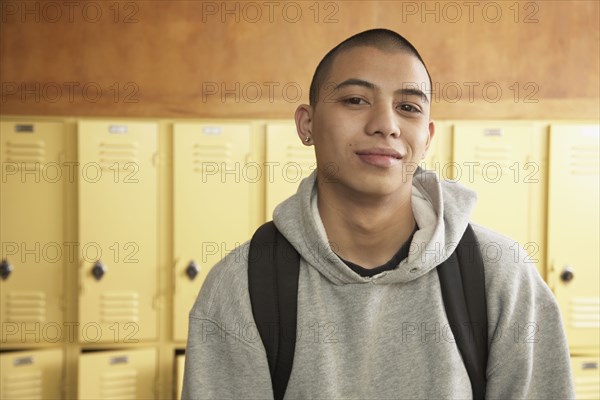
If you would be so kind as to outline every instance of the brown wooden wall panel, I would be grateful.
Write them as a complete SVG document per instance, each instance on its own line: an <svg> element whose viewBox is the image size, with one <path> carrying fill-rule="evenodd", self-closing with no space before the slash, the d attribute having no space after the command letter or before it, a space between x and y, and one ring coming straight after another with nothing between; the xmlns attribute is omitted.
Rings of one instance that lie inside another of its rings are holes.
<svg viewBox="0 0 600 400"><path fill-rule="evenodd" d="M575 118L598 119L600 106L599 33L600 6L598 1L505 1L485 2L441 1L272 1L152 1L1 1L0 47L1 113L19 115L80 115L148 117L291 117L296 107L307 100L309 84L316 65L328 50L351 34L374 27L390 27L407 37L421 52L436 83L433 110L435 118Z"/></svg>

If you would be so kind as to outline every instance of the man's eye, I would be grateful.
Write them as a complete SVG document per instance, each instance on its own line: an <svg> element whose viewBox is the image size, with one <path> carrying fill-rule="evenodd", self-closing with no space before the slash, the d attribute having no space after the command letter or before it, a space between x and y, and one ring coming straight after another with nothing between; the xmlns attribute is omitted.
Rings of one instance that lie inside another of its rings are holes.
<svg viewBox="0 0 600 400"><path fill-rule="evenodd" d="M362 98L356 97L352 97L350 98L344 99L343 102L348 104L357 105L366 104L366 103Z"/></svg>
<svg viewBox="0 0 600 400"><path fill-rule="evenodd" d="M416 107L413 106L409 104L402 104L400 107L401 110L413 113L417 113L421 111Z"/></svg>

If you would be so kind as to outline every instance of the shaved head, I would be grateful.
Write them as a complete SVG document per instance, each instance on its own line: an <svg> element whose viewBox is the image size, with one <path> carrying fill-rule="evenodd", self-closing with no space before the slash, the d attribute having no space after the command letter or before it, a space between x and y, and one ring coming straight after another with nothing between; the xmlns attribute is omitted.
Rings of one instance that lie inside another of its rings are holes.
<svg viewBox="0 0 600 400"><path fill-rule="evenodd" d="M386 29L372 29L357 34L345 40L328 52L318 65L312 79L309 96L310 105L314 107L318 102L320 90L326 80L332 65L336 57L341 53L357 47L373 47L385 52L391 52L398 51L410 54L417 58L423 65L427 73L429 79L430 89L432 86L432 81L424 62L417 50L410 42L396 32Z"/></svg>

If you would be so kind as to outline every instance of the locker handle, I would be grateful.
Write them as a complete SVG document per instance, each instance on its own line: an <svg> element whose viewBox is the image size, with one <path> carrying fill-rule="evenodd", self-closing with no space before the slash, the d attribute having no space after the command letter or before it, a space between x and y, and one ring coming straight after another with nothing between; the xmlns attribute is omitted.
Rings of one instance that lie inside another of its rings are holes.
<svg viewBox="0 0 600 400"><path fill-rule="evenodd" d="M586 370L587 369L598 369L598 362L584 362L582 365L582 369Z"/></svg>
<svg viewBox="0 0 600 400"><path fill-rule="evenodd" d="M574 277L574 272L571 266L568 265L564 267L564 268L560 275L560 279L564 282L570 282Z"/></svg>
<svg viewBox="0 0 600 400"><path fill-rule="evenodd" d="M6 280L14 269L12 265L9 263L7 259L3 259L0 263L0 276L2 280Z"/></svg>
<svg viewBox="0 0 600 400"><path fill-rule="evenodd" d="M15 125L15 132L18 133L33 133L34 131L34 125L32 124L19 124Z"/></svg>
<svg viewBox="0 0 600 400"><path fill-rule="evenodd" d="M503 131L502 128L487 128L485 129L484 130L484 136L501 136L503 135Z"/></svg>
<svg viewBox="0 0 600 400"><path fill-rule="evenodd" d="M94 277L97 281L101 280L107 270L106 266L99 260L96 262L92 268L91 272Z"/></svg>
<svg viewBox="0 0 600 400"><path fill-rule="evenodd" d="M191 260L186 269L185 272L190 280L194 280L198 274L200 270L198 266L194 260Z"/></svg>
<svg viewBox="0 0 600 400"><path fill-rule="evenodd" d="M127 364L128 362L128 356L117 356L115 357L111 357L109 363L111 364L109 365L123 364Z"/></svg>
<svg viewBox="0 0 600 400"><path fill-rule="evenodd" d="M111 124L108 128L109 133L116 134L124 134L128 133L128 127L127 125Z"/></svg>
<svg viewBox="0 0 600 400"><path fill-rule="evenodd" d="M21 357L14 359L13 364L15 366L27 365L31 365L34 363L34 359L33 356L29 356L25 357Z"/></svg>

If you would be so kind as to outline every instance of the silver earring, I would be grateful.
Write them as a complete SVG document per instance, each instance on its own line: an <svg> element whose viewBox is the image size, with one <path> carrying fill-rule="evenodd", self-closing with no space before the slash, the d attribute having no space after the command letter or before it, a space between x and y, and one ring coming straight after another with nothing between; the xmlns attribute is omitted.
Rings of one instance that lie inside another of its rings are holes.
<svg viewBox="0 0 600 400"><path fill-rule="evenodd" d="M308 142L312 139L308 136L306 136L304 141L307 142Z"/></svg>

